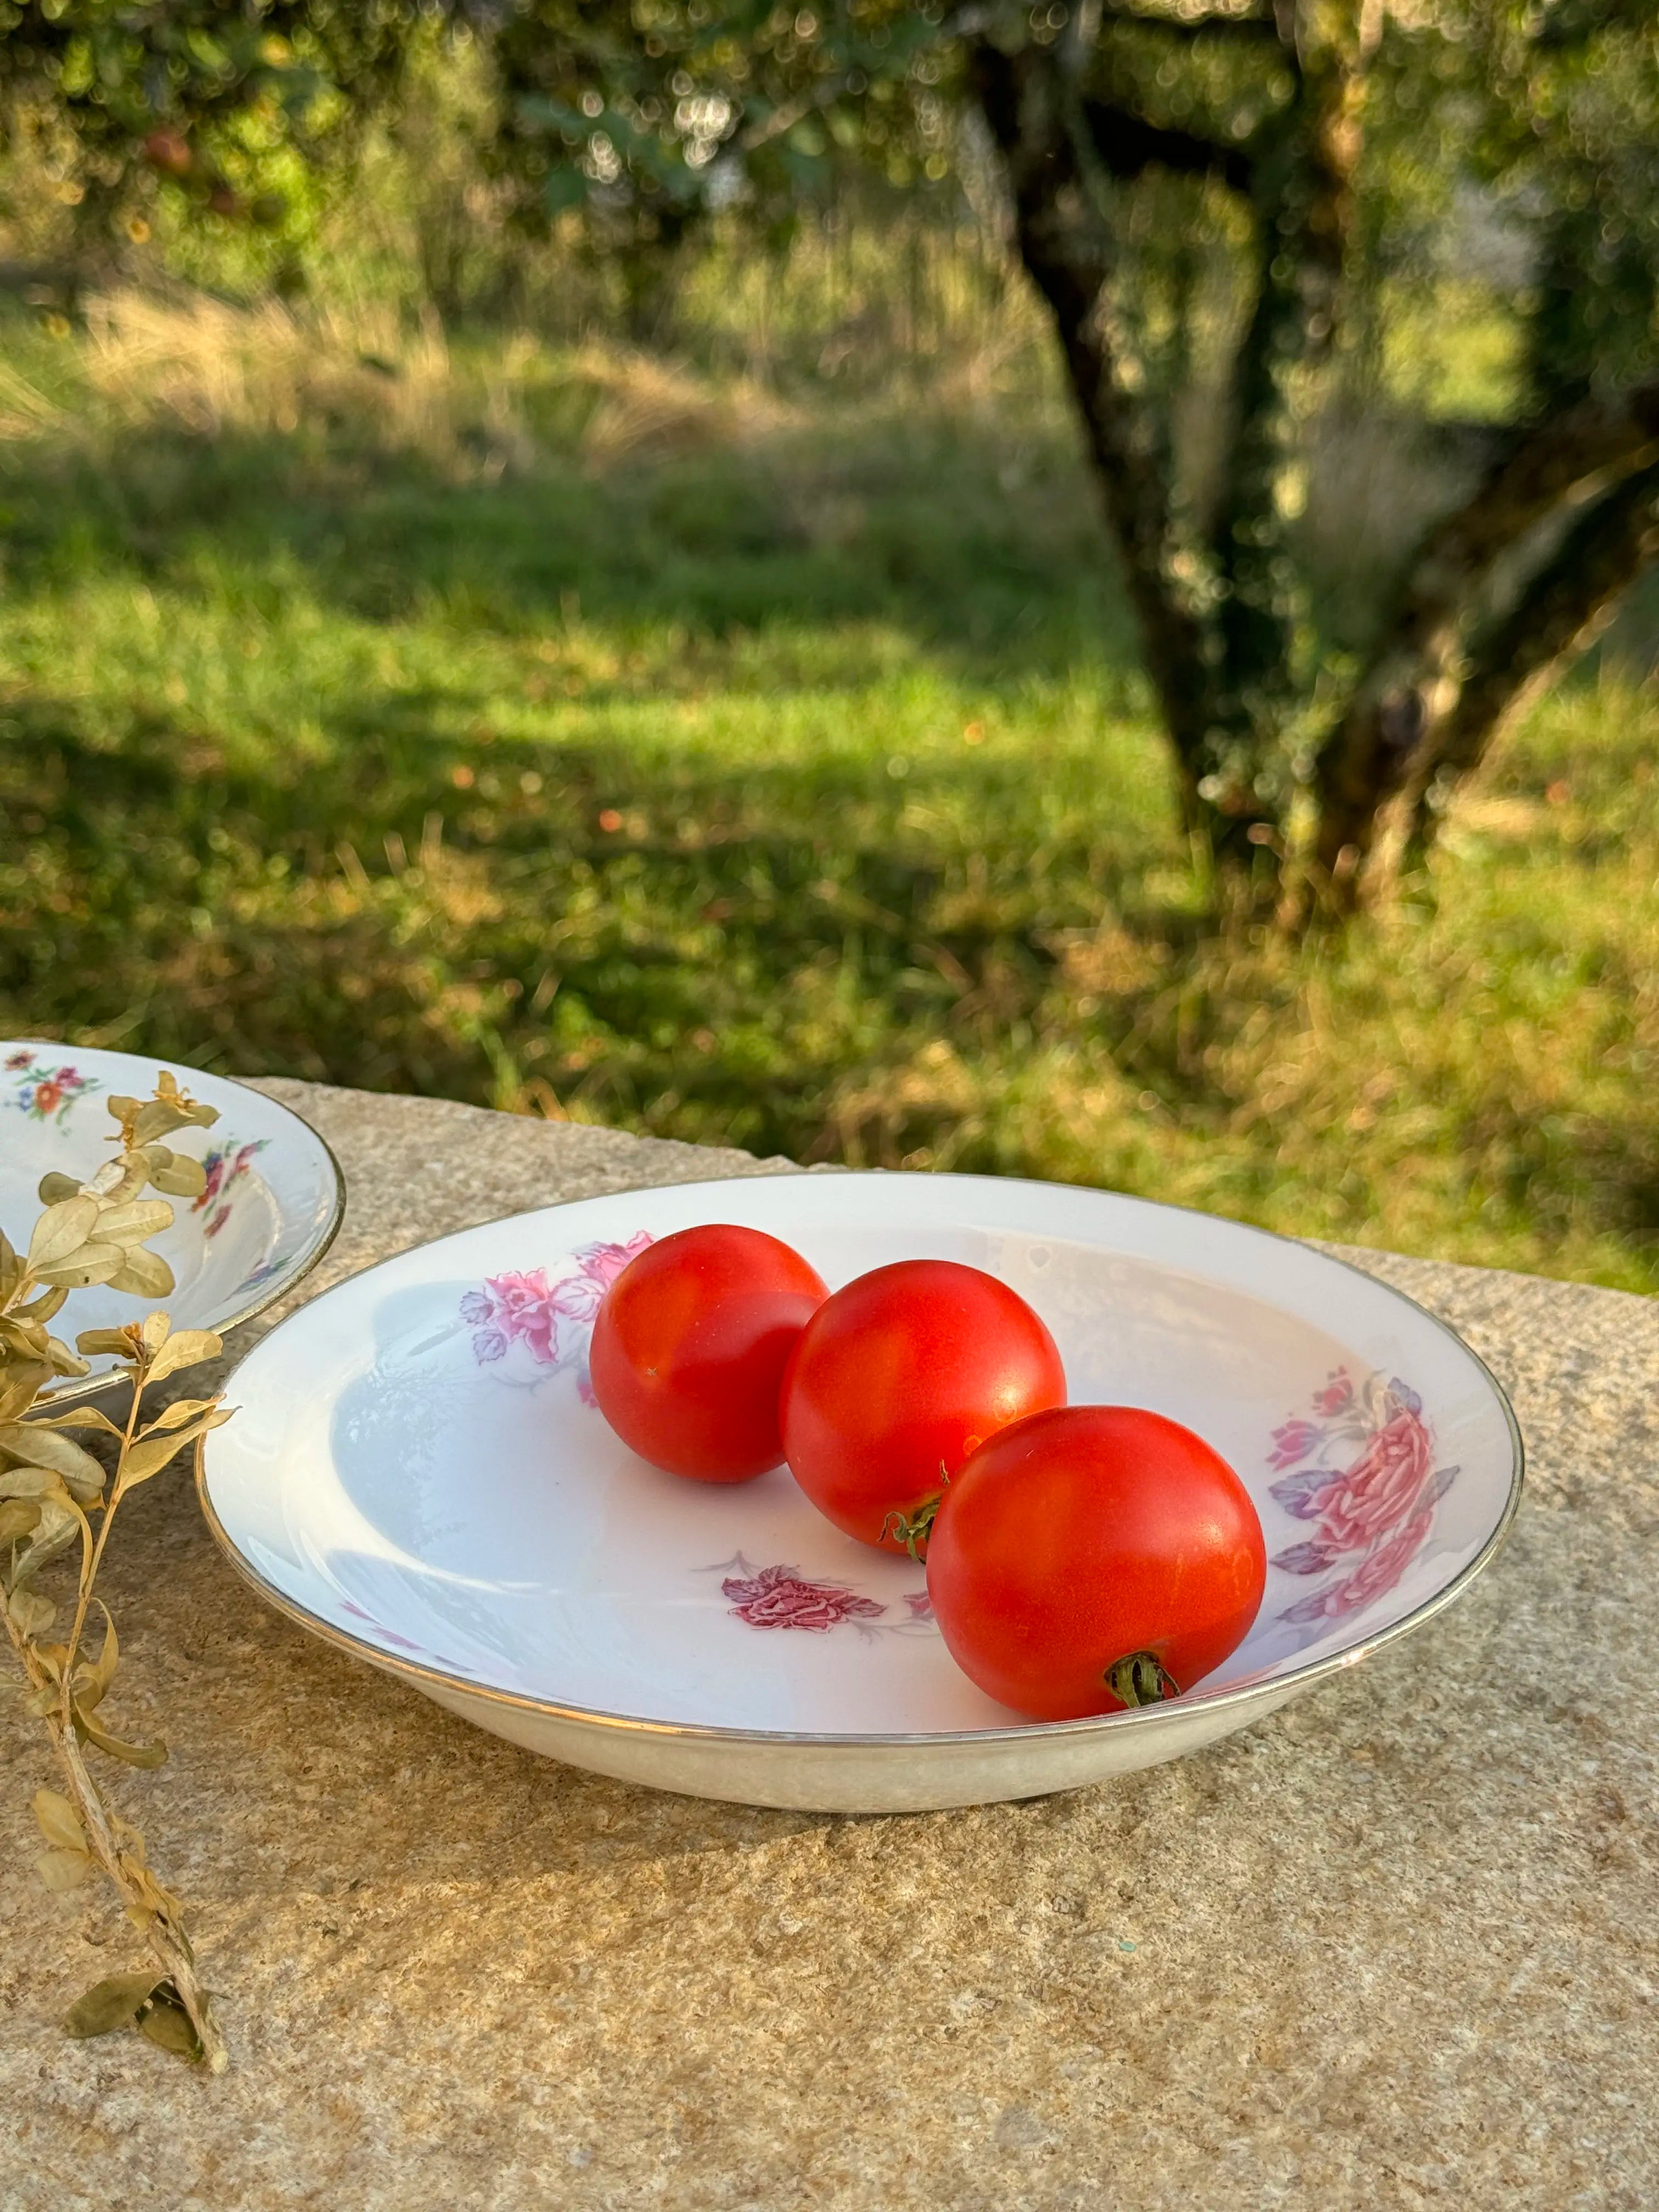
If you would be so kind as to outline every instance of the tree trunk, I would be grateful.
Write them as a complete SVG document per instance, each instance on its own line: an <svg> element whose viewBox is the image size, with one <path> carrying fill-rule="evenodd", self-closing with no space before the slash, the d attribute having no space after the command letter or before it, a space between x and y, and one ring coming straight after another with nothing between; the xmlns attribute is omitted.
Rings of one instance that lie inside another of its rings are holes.
<svg viewBox="0 0 1659 2212"><path fill-rule="evenodd" d="M1282 749L1300 702L1302 642L1308 635L1305 591L1293 560L1285 478L1298 461L1294 386L1298 370L1329 342L1346 234L1350 173L1358 143L1349 80L1340 69L1305 70L1292 32L1261 17L1158 23L1160 35L1245 40L1289 71L1294 94L1246 143L1173 127L1138 112L1111 79L1084 81L1095 31L1079 12L1067 42L1005 52L986 39L969 48L970 84L1007 170L1020 257L1051 312L1172 750L1185 820L1218 861L1256 871L1268 850L1281 848L1287 769ZM1166 424L1115 322L1111 294L1118 195L1150 171L1217 184L1249 201L1255 219L1255 301L1234 368L1228 450L1216 523L1206 544L1177 525Z"/></svg>
<svg viewBox="0 0 1659 2212"><path fill-rule="evenodd" d="M1420 832L1429 791L1474 768L1508 715L1591 640L1652 553L1649 481L1659 457L1659 384L1638 389L1618 403L1589 402L1521 438L1468 501L1429 535L1345 712L1322 750L1314 779L1319 828L1315 858L1322 890L1338 907L1352 904L1385 819L1403 811ZM1518 552L1539 528L1577 503L1583 508L1551 550L1510 585L1504 605L1480 618L1497 571L1516 566Z"/></svg>
<svg viewBox="0 0 1659 2212"><path fill-rule="evenodd" d="M1062 113L1063 94L1052 55L1027 49L1011 56L981 43L971 56L975 88L988 125L1006 164L1021 258L1053 314L1109 526L1117 543L1150 675L1164 714L1186 805L1195 810L1211 706L1207 641L1176 574L1167 480L1158 467L1153 441L1130 395L1123 389L1101 293L1109 269L1109 245L1080 174L1075 145Z"/></svg>
<svg viewBox="0 0 1659 2212"><path fill-rule="evenodd" d="M1340 308L1367 62L1381 28L1381 9L1361 9L1358 42L1344 52L1318 44L1294 0L1275 0L1275 16L1179 17L1082 2L1057 41L1004 51L986 35L969 41L969 84L1007 169L1018 251L1053 319L1172 750L1185 818L1218 860L1258 866L1267 847L1337 910L1354 905L1390 821L1420 842L1449 784L1476 765L1504 720L1595 635L1659 542L1659 382L1610 400L1561 390L1567 403L1514 440L1468 501L1426 535L1356 682L1312 732L1316 831L1311 854L1287 855L1287 827L1318 694L1306 588L1285 491L1301 456L1297 391L1330 344ZM1208 543L1198 542L1176 515L1166 428L1112 304L1121 196L1152 168L1246 198L1254 217L1251 305L1232 367L1231 420L1220 498ZM1223 36L1260 42L1292 89L1243 140L1216 140L1137 111L1124 72L1094 66L1114 22L1180 44Z"/></svg>

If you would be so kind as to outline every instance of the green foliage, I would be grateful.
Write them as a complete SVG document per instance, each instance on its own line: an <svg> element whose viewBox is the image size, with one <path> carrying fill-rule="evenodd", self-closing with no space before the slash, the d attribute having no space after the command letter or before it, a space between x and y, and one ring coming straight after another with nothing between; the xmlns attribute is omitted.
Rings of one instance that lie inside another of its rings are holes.
<svg viewBox="0 0 1659 2212"><path fill-rule="evenodd" d="M385 100L420 21L420 9L392 0L270 0L242 9L216 6L215 0L170 0L136 9L105 0L6 0L0 18L5 66L0 79L9 102L34 97L61 113L89 157L118 169L141 149L167 175L191 176L194 137L211 138L252 114L276 123L314 151L345 109ZM166 142L145 143L155 133L169 133Z"/></svg>
<svg viewBox="0 0 1659 2212"><path fill-rule="evenodd" d="M104 211L149 179L186 203L279 226L307 195L301 170L357 148L366 120L399 121L411 73L484 55L489 99L461 121L527 224L544 224L578 208L612 255L672 244L712 210L738 206L775 238L860 169L900 190L942 182L959 159L963 30L1008 47L1066 36L1068 10L864 0L794 9L757 0L514 0L502 8L399 0L266 0L231 10L205 0L157 0L140 9L98 0L0 0L0 122L50 134ZM1450 0L1431 10L1362 10L1321 0L1304 9L1298 37L1310 56L1364 61L1364 132L1353 185L1355 323L1361 346L1391 279L1435 276L1449 252L1466 252L1475 191L1486 196L1483 222L1531 266L1510 307L1530 331L1539 397L1553 399L1590 380L1624 384L1650 365L1659 235L1659 77L1654 2ZM1099 13L1086 77L1089 95L1185 143L1115 185L1119 304L1156 379L1194 281L1217 307L1239 232L1216 169L1192 158L1195 147L1250 148L1282 126L1294 88L1273 36L1251 37L1252 20L1172 14L1150 3Z"/></svg>
<svg viewBox="0 0 1659 2212"><path fill-rule="evenodd" d="M1651 0L1561 0L1544 12L1495 0L1467 0L1448 21L1443 77L1449 82L1437 149L1443 163L1460 112L1480 118L1462 158L1533 252L1532 281L1521 303L1534 359L1534 404L1554 407L1592 389L1615 391L1653 374L1659 302L1659 9Z"/></svg>
<svg viewBox="0 0 1659 2212"><path fill-rule="evenodd" d="M949 167L936 18L899 0L851 0L822 19L748 1L717 10L697 0L605 5L589 0L526 0L517 6L421 8L414 0L265 0L233 11L204 0L161 0L139 10L100 0L0 0L0 127L48 139L73 192L89 195L94 221L128 210L157 189L204 212L280 229L306 198L304 167L331 165L357 148L365 123L397 122L410 68L444 47L464 61L476 42L488 48L494 100L477 130L485 161L511 184L520 220L533 229L574 210L589 218L596 244L615 257L675 243L694 216L740 201L778 238L854 153L897 187L942 179Z"/></svg>
<svg viewBox="0 0 1659 2212"><path fill-rule="evenodd" d="M610 275L630 337L660 337L687 240L720 219L783 246L804 210L863 192L959 184L994 143L1022 258L1055 320L1194 834L1285 902L1354 899L1392 809L1414 850L1527 684L1571 658L1648 558L1649 489L1639 425L1620 444L1573 402L1595 400L1609 419L1650 403L1659 291L1659 0L1459 0L1413 11L1336 0L1202 10L1129 0L1031 9L1008 0L844 0L823 11L742 0L283 0L231 13L178 0L134 11L97 0L4 0L15 21L0 53L0 118L35 129L95 230L146 174L155 194L280 233L267 274L297 289L312 169L401 126L436 69L460 63L477 97L449 120L477 162L490 215L584 247ZM1413 306L1440 300L1472 264L1508 357L1480 482L1439 553L1401 557L1372 598L1368 635L1340 635L1297 527L1320 424L1376 398ZM1497 457L1527 432L1555 444L1496 490ZM1579 560L1576 502L1603 501L1607 529L1595 562Z"/></svg>
<svg viewBox="0 0 1659 2212"><path fill-rule="evenodd" d="M677 234L690 215L742 202L775 238L787 233L802 201L823 198L849 157L871 164L897 188L945 176L949 139L940 97L939 9L898 0L844 0L835 7L789 9L761 0L712 7L703 0L648 0L638 6L581 4L581 0L528 0L506 15L492 46L502 94L500 158L526 185L526 207L555 214L586 203L613 236L623 223L641 243Z"/></svg>
<svg viewBox="0 0 1659 2212"><path fill-rule="evenodd" d="M386 105L418 32L422 14L411 0L278 0L230 9L209 0L171 0L137 9L103 0L0 0L0 125L8 136L40 135L58 160L70 188L100 218L128 206L146 176L200 210L273 228L283 222L294 159L313 165L333 158L357 118Z"/></svg>

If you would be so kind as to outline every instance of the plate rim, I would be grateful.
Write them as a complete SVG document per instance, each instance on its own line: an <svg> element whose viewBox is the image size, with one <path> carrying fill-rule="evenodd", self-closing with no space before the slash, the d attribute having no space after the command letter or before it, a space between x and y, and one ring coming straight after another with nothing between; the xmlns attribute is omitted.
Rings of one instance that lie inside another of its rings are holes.
<svg viewBox="0 0 1659 2212"><path fill-rule="evenodd" d="M100 1054L185 1075L205 1078L246 1090L306 1131L321 1148L333 1180L333 1204L325 1229L312 1248L300 1255L291 1273L263 1285L249 1304L216 1322L214 1333L223 1337L264 1312L307 1279L331 1248L343 1224L347 1200L347 1178L337 1155L323 1133L294 1109L256 1087L252 1081L158 1055L127 1053L113 1048L72 1045L61 1039L18 1038L0 1038L0 1052L25 1047ZM118 1369L69 1379L42 1395L41 1405L60 1406L98 1394L119 1382Z"/></svg>
<svg viewBox="0 0 1659 2212"><path fill-rule="evenodd" d="M1453 1326L1403 1290L1318 1244L1221 1216L1099 1186L1072 1186L1031 1177L951 1175L951 1181L1053 1190L1084 1189L1230 1227L1322 1259L1407 1304L1465 1352L1491 1389L1508 1430L1512 1454L1509 1489L1500 1516L1477 1553L1447 1583L1409 1613L1366 1640L1269 1679L1205 1692L1201 1686L1167 1703L1066 1721L1018 1721L983 1729L902 1732L776 1730L704 1722L668 1721L567 1704L475 1681L465 1675L386 1651L313 1612L272 1583L234 1544L208 1493L204 1436L194 1443L193 1465L197 1498L210 1532L235 1572L276 1611L325 1643L424 1691L439 1690L578 1727L708 1747L806 1747L853 1753L952 1747L966 1752L1000 1746L1077 1740L1110 1729L1173 1727L1200 1712L1220 1712L1269 1698L1278 1705L1331 1675L1350 1669L1422 1626L1460 1597L1488 1569L1510 1533L1521 1504L1526 1471L1526 1444L1508 1394L1486 1362ZM625 1191L599 1193L503 1214L407 1248L342 1279L325 1296L458 1235L574 1206L644 1194L655 1188L713 1188L757 1180L747 1175L696 1177ZM897 1173L932 1182L944 1178L942 1171L840 1170L842 1173L891 1178Z"/></svg>

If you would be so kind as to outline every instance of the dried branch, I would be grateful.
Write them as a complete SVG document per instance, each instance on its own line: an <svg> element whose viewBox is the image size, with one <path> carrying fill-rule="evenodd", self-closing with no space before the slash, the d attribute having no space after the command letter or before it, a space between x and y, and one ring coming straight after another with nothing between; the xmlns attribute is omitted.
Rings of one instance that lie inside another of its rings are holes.
<svg viewBox="0 0 1659 2212"><path fill-rule="evenodd" d="M144 1864L142 1838L111 1810L86 1765L76 1730L64 1726L56 1702L59 1687L42 1663L39 1652L7 1614L7 1629L47 1728L67 1788L66 1798L45 1790L36 1794L35 1815L49 1847L42 1873L51 1887L66 1887L95 1865L113 1885L130 1917L141 1926L158 1971L122 1977L96 1986L70 2014L77 2033L100 2032L131 2021L149 2030L153 2038L202 2060L214 2074L224 2070L228 2055L182 1923L182 1907ZM191 2033L185 2045L168 2014L181 2011Z"/></svg>
<svg viewBox="0 0 1659 2212"><path fill-rule="evenodd" d="M42 1395L58 1376L88 1375L88 1363L51 1335L50 1326L72 1289L96 1284L150 1298L174 1287L170 1267L146 1245L173 1221L171 1204L143 1197L146 1188L195 1196L206 1186L203 1166L161 1141L182 1127L211 1125L217 1113L185 1097L165 1072L151 1100L111 1097L118 1152L83 1185L60 1173L47 1176L40 1188L46 1206L21 1255L0 1233L0 1609L28 1685L27 1708L46 1723L68 1791L38 1790L33 1811L48 1847L35 1863L49 1889L66 1892L101 1870L145 1936L154 1967L101 1982L72 2008L65 2026L81 2036L131 2024L162 2045L221 2070L228 2056L184 1928L181 1905L147 1868L142 1836L108 1804L85 1762L83 1746L138 1767L161 1765L166 1746L126 1742L107 1729L99 1711L119 1662L115 1626L95 1594L96 1580L121 1503L189 1444L230 1416L217 1397L175 1402L146 1422L145 1387L219 1353L222 1341L212 1331L173 1332L164 1312L120 1329L83 1333L78 1354L113 1353L126 1370L131 1394L124 1429L97 1411L42 1411ZM63 1641L47 1640L60 1607L38 1587L42 1571L79 1548L71 1626ZM106 1496L105 1467L70 1433L78 1429L113 1441L117 1453ZM106 1624L95 1660L83 1641L94 1603Z"/></svg>

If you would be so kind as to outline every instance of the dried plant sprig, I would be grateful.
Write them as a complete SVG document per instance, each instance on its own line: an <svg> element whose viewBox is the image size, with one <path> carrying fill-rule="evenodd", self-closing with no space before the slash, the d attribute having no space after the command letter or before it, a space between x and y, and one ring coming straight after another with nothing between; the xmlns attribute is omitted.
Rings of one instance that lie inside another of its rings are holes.
<svg viewBox="0 0 1659 2212"><path fill-rule="evenodd" d="M86 1748L142 1768L164 1762L165 1744L127 1742L106 1729L98 1712L120 1662L115 1624L94 1589L118 1510L131 1492L161 1472L185 1446L231 1416L218 1396L174 1401L146 1422L143 1405L147 1387L218 1354L222 1340L210 1330L173 1330L163 1311L118 1328L82 1332L73 1353L49 1329L71 1290L95 1284L152 1298L174 1288L168 1263L145 1248L174 1218L165 1199L145 1200L147 1188L187 1197L205 1188L203 1166L161 1141L186 1126L210 1127L217 1112L191 1099L164 1071L151 1100L111 1097L117 1152L84 1184L49 1174L39 1188L45 1207L21 1255L0 1234L0 1613L28 1681L27 1709L46 1724L67 1790L39 1790L33 1808L46 1845L34 1864L49 1889L67 1893L101 1869L147 1942L153 1966L100 1982L72 2008L64 2025L73 2035L94 2035L131 2023L162 2046L222 2070L228 2055L185 1932L182 1906L147 1866L143 1836L112 1807L87 1765ZM41 1411L54 1382L89 1373L87 1355L112 1354L125 1370L131 1396L124 1427L95 1410ZM79 1547L70 1629L61 1640L49 1640L61 1607L37 1587L41 1571ZM76 1429L113 1442L113 1471L72 1438ZM96 1657L85 1646L93 1607L104 1623Z"/></svg>

